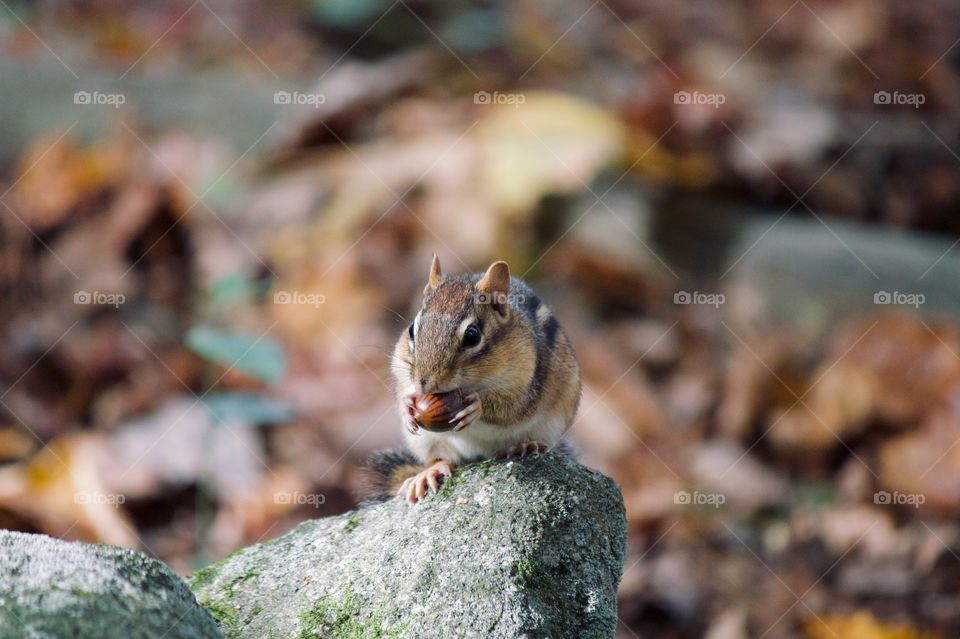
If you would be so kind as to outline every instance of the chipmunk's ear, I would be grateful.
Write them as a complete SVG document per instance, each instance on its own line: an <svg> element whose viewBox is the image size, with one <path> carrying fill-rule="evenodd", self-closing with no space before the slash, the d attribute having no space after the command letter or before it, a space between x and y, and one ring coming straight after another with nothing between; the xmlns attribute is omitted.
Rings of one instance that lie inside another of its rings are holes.
<svg viewBox="0 0 960 639"><path fill-rule="evenodd" d="M497 261L490 266L476 286L480 294L479 299L491 304L493 308L502 319L506 319L509 315L508 295L510 284L510 274L508 264L503 261Z"/></svg>
<svg viewBox="0 0 960 639"><path fill-rule="evenodd" d="M423 291L423 295L426 295L437 287L442 277L442 274L438 256L434 253L433 257L428 282Z"/></svg>

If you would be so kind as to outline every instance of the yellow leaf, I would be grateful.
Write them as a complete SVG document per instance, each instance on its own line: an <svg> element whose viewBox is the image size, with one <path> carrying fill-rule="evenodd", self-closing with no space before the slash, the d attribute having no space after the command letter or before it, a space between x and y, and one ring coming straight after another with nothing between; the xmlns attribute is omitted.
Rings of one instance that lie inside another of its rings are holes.
<svg viewBox="0 0 960 639"><path fill-rule="evenodd" d="M497 208L509 213L525 213L531 211L543 195L551 193L569 193L585 190L596 173L625 152L626 128L616 115L577 97L555 92L526 92L515 94L514 99L502 104L490 104L489 113L479 121L476 135L481 151L480 175L485 194Z"/></svg>
<svg viewBox="0 0 960 639"><path fill-rule="evenodd" d="M109 491L102 472L104 451L102 440L95 436L73 434L58 438L32 457L22 463L5 467L0 474L0 507L13 511L32 521L42 530L52 536L113 544L133 548L140 546L132 524L122 509L123 496Z"/></svg>
<svg viewBox="0 0 960 639"><path fill-rule="evenodd" d="M852 615L821 618L811 618L806 625L806 633L810 639L939 639L938 635L924 633L907 624L888 624L877 621L870 612L860 611Z"/></svg>

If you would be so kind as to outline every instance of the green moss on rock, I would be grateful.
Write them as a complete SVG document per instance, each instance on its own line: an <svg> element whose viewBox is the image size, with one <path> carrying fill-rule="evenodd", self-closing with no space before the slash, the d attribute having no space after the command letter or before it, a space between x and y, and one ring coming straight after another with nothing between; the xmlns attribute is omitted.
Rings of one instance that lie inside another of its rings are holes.
<svg viewBox="0 0 960 639"><path fill-rule="evenodd" d="M241 625L240 622L240 615L238 609L223 601L212 600L200 601L202 606L208 610L228 639L234 639L240 636Z"/></svg>
<svg viewBox="0 0 960 639"><path fill-rule="evenodd" d="M399 498L338 517L306 522L281 538L242 550L195 575L189 582L203 605L209 608L229 637L363 638L488 636L493 637L540 636L614 637L616 625L616 592L625 553L626 524L621 494L612 481L557 452L523 460L485 462L458 469L437 494L412 507Z"/></svg>
<svg viewBox="0 0 960 639"><path fill-rule="evenodd" d="M359 526L361 519L360 515L355 513L348 518L344 526L344 528L347 532L351 532Z"/></svg>
<svg viewBox="0 0 960 639"><path fill-rule="evenodd" d="M305 611L301 617L301 629L297 639L333 638L338 639L398 639L402 637L403 627L384 628L385 606L381 605L371 615L364 615L364 609L370 605L353 591L352 586L347 585L339 600L325 596L318 599L309 610Z"/></svg>
<svg viewBox="0 0 960 639"><path fill-rule="evenodd" d="M524 558L515 563L513 572L520 586L527 589L544 588L550 588L554 586L554 580L550 575L545 572L543 568L527 558Z"/></svg>

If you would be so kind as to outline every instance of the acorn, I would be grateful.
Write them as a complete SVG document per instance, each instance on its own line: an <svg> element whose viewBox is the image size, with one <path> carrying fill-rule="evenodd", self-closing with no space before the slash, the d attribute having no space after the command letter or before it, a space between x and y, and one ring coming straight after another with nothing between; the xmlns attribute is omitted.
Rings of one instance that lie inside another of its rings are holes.
<svg viewBox="0 0 960 639"><path fill-rule="evenodd" d="M464 408L463 393L459 388L445 393L420 395L414 401L414 418L421 427L429 431L442 432L452 430L454 425L449 421Z"/></svg>

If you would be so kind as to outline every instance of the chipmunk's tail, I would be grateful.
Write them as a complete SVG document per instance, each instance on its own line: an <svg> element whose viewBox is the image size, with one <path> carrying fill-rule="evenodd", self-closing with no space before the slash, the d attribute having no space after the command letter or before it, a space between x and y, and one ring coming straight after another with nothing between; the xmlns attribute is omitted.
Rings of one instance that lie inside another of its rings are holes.
<svg viewBox="0 0 960 639"><path fill-rule="evenodd" d="M367 464L363 498L367 501L383 501L396 495L404 481L420 472L424 467L411 452L403 449L390 449L373 452L370 457Z"/></svg>
<svg viewBox="0 0 960 639"><path fill-rule="evenodd" d="M361 499L366 502L380 502L391 498L396 495L405 480L415 475L426 468L412 453L404 449L388 449L372 452L366 467ZM577 453L575 449L569 442L562 440L551 449L551 453L556 453L577 458Z"/></svg>

